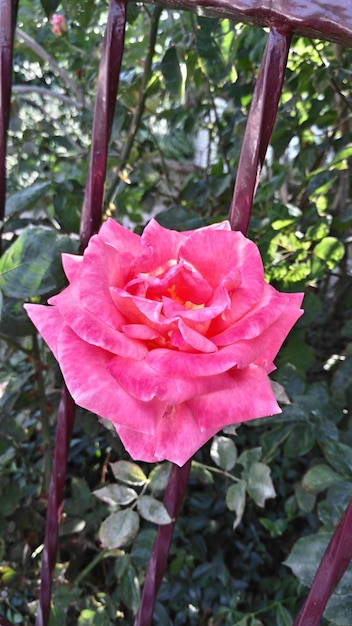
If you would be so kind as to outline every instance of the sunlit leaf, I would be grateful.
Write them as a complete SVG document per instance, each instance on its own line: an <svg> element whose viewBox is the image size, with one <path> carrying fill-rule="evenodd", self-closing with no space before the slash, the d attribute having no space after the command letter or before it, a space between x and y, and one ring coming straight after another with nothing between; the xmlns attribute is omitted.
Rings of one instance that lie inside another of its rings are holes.
<svg viewBox="0 0 352 626"><path fill-rule="evenodd" d="M137 535L139 528L139 515L134 511L130 509L125 509L112 514L103 521L99 530L99 538L104 548L111 549L118 548L129 543Z"/></svg>

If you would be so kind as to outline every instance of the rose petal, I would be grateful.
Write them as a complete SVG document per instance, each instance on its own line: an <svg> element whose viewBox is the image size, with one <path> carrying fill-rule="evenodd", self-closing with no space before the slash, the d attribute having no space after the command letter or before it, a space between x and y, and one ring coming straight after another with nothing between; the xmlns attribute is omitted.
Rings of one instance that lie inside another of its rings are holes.
<svg viewBox="0 0 352 626"><path fill-rule="evenodd" d="M235 355L232 346L221 348L217 353L203 354L194 354L161 348L157 348L149 352L145 359L152 368L161 373L168 376L173 375L181 377L212 376L226 371L237 365L237 359L239 355Z"/></svg>
<svg viewBox="0 0 352 626"><path fill-rule="evenodd" d="M42 336L58 361L57 348L57 339L60 331L64 324L64 320L58 310L54 307L44 305L32 304L24 304L24 307L31 320Z"/></svg>
<svg viewBox="0 0 352 626"><path fill-rule="evenodd" d="M140 341L130 338L123 333L106 324L99 318L83 307L80 301L79 283L71 283L67 288L58 295L49 299L49 304L54 304L61 314L66 324L83 340L93 345L98 346L115 354L140 360L147 354L148 350L147 346ZM121 324L124 320L121 316Z"/></svg>
<svg viewBox="0 0 352 626"><path fill-rule="evenodd" d="M165 410L165 404L156 399L149 402L141 402L125 391L108 371L108 365L111 358L108 352L84 342L68 327L64 325L58 337L58 359L67 386L76 403L80 406L99 415L115 424L122 424L127 427L134 427L136 423L142 433L155 434L158 422Z"/></svg>
<svg viewBox="0 0 352 626"><path fill-rule="evenodd" d="M277 403L271 387L270 382L264 368L255 365L251 365L243 370L232 370L232 387L220 391L201 395L190 399L188 404L202 429L216 428L219 430L226 425L238 423L257 418L280 413L281 410Z"/></svg>
<svg viewBox="0 0 352 626"><path fill-rule="evenodd" d="M221 390L233 385L232 377L226 373L215 376L206 377L206 376L187 378L178 378L173 375L167 376L157 372L149 366L145 360L138 362L137 361L116 356L112 358L106 366L109 372L124 389L138 399L147 402L156 397L162 401L171 404L179 404L197 395Z"/></svg>
<svg viewBox="0 0 352 626"><path fill-rule="evenodd" d="M171 342L177 347L183 350L185 349L189 351L197 350L197 351L205 353L217 352L217 348L215 344L204 336L184 323L181 318L178 322L178 329L171 334Z"/></svg>
<svg viewBox="0 0 352 626"><path fill-rule="evenodd" d="M62 263L64 271L69 281L71 282L77 279L80 274L81 268L83 261L83 257L79 255L75 255L66 253L62 253Z"/></svg>
<svg viewBox="0 0 352 626"><path fill-rule="evenodd" d="M205 443L218 431L213 428L201 431L187 403L184 403L175 407L169 407L163 416L159 423L156 435L153 437L119 426L117 430L126 449L134 460L143 460L151 462L161 461L166 459L181 466Z"/></svg>

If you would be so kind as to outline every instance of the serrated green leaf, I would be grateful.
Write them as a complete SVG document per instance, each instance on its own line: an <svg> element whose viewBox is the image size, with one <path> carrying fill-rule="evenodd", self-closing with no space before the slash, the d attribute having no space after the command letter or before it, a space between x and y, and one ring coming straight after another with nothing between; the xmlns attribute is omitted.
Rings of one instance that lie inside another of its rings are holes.
<svg viewBox="0 0 352 626"><path fill-rule="evenodd" d="M246 500L246 481L242 480L235 484L230 486L227 490L226 495L226 504L228 508L236 513L236 519L234 523L233 528L234 529L239 525L242 519L245 508Z"/></svg>
<svg viewBox="0 0 352 626"><path fill-rule="evenodd" d="M172 520L163 503L156 499L151 496L144 495L146 496L142 496L138 499L137 506L138 510L141 516L148 521L155 523L159 525L169 524Z"/></svg>
<svg viewBox="0 0 352 626"><path fill-rule="evenodd" d="M135 490L132 489L123 485L114 484L110 484L94 491L93 493L96 497L110 505L114 505L118 504L123 506L131 503L137 499L138 495Z"/></svg>
<svg viewBox="0 0 352 626"><path fill-rule="evenodd" d="M212 442L210 452L211 457L217 466L229 472L235 466L237 458L237 451L236 447L234 443L230 438L221 436L215 436Z"/></svg>
<svg viewBox="0 0 352 626"><path fill-rule="evenodd" d="M275 497L276 493L270 475L270 468L266 465L260 462L255 462L250 468L248 473L247 490L248 494L253 498L257 505L263 507L265 503L266 499Z"/></svg>
<svg viewBox="0 0 352 626"><path fill-rule="evenodd" d="M139 515L134 511L130 509L126 509L112 514L103 521L99 530L99 538L104 548L111 549L115 549L127 544L134 539L138 532L139 528Z"/></svg>
<svg viewBox="0 0 352 626"><path fill-rule="evenodd" d="M170 94L176 98L181 98L183 83L183 79L181 71L176 46L171 46L165 53L160 66L167 90L171 93Z"/></svg>
<svg viewBox="0 0 352 626"><path fill-rule="evenodd" d="M323 464L318 464L307 471L302 480L302 486L305 491L313 493L319 493L329 487L333 484L341 480L341 476L328 466Z"/></svg>
<svg viewBox="0 0 352 626"><path fill-rule="evenodd" d="M127 484L137 486L141 486L145 484L148 480L142 469L135 463L128 461L118 461L110 464L111 469L116 479L117 479Z"/></svg>

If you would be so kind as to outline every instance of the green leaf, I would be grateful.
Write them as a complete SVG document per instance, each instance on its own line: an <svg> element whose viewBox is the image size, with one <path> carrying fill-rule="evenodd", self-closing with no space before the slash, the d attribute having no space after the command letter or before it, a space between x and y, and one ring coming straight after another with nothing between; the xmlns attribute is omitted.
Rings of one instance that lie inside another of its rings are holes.
<svg viewBox="0 0 352 626"><path fill-rule="evenodd" d="M62 5L65 15L71 20L78 23L83 29L87 28L94 13L94 0L76 0L73 2L70 0L62 0Z"/></svg>
<svg viewBox="0 0 352 626"><path fill-rule="evenodd" d="M165 462L157 465L150 473L148 477L149 479L151 491L156 494L164 491L167 485L171 469L171 463Z"/></svg>
<svg viewBox="0 0 352 626"><path fill-rule="evenodd" d="M244 478L247 478L247 474L253 464L261 459L262 455L262 451L261 447L258 447L243 451L239 457L237 462L243 466L244 470L242 473Z"/></svg>
<svg viewBox="0 0 352 626"><path fill-rule="evenodd" d="M30 335L33 330L32 324L26 312L23 307L23 301L13 298L5 297L3 300L0 315L0 331L5 334L15 337Z"/></svg>
<svg viewBox="0 0 352 626"><path fill-rule="evenodd" d="M234 443L230 438L221 436L215 436L212 443L210 451L211 458L216 464L218 466L227 471L230 471L235 466L237 458L237 451L236 447Z"/></svg>
<svg viewBox="0 0 352 626"><path fill-rule="evenodd" d="M329 601L326 609L324 613L324 617L328 620L330 625L335 626L351 626L352 606L352 595L343 596L339 596L336 594L334 594Z"/></svg>
<svg viewBox="0 0 352 626"><path fill-rule="evenodd" d="M291 615L286 608L281 605L278 605L276 609L276 626L292 626L293 620Z"/></svg>
<svg viewBox="0 0 352 626"><path fill-rule="evenodd" d="M247 492L253 498L257 505L263 507L265 503L266 499L275 497L276 493L270 475L270 468L266 465L260 462L255 462L250 468L248 473Z"/></svg>
<svg viewBox="0 0 352 626"><path fill-rule="evenodd" d="M295 485L295 494L298 506L302 512L308 513L312 511L315 505L316 501L316 494L309 493L304 489L300 483Z"/></svg>
<svg viewBox="0 0 352 626"><path fill-rule="evenodd" d="M42 228L26 228L5 252L0 259L0 288L8 297L24 299L51 293L59 290L65 283L61 260L61 253L66 252L75 253L78 248L78 242L65 235L59 235L55 231Z"/></svg>
<svg viewBox="0 0 352 626"><path fill-rule="evenodd" d="M135 490L130 488L123 485L114 484L110 484L92 492L96 497L110 505L114 505L118 504L123 506L131 503L137 499L138 495Z"/></svg>
<svg viewBox="0 0 352 626"><path fill-rule="evenodd" d="M110 464L111 469L116 479L117 479L127 484L137 486L141 486L148 482L148 480L146 476L140 467L135 463L128 461L118 461Z"/></svg>
<svg viewBox="0 0 352 626"><path fill-rule="evenodd" d="M137 503L137 507L139 512L141 516L148 521L155 523L159 525L169 524L172 520L163 503L159 501L151 496L144 495L146 496L140 496Z"/></svg>
<svg viewBox="0 0 352 626"><path fill-rule="evenodd" d="M329 487L333 484L341 480L341 476L328 466L323 464L317 464L309 470L304 476L302 482L302 488L308 492L315 493L319 493Z"/></svg>
<svg viewBox="0 0 352 626"><path fill-rule="evenodd" d="M99 538L104 548L111 549L115 549L127 544L134 539L138 532L139 528L139 515L134 511L129 509L125 509L112 514L103 521L99 530Z"/></svg>
<svg viewBox="0 0 352 626"><path fill-rule="evenodd" d="M341 443L333 441L331 441L322 446L322 449L325 457L335 470L346 476L351 477L352 473L352 449L351 447Z"/></svg>
<svg viewBox="0 0 352 626"><path fill-rule="evenodd" d="M132 611L134 615L137 613L139 607L140 601L140 589L139 580L137 574L135 570L132 566L128 566L122 575L120 579L120 586L122 598L127 607Z"/></svg>
<svg viewBox="0 0 352 626"><path fill-rule="evenodd" d="M334 237L326 237L319 242L313 249L313 255L321 259L325 262L327 266L330 270L334 269L339 262L343 257L345 252L343 244L339 240Z"/></svg>
<svg viewBox="0 0 352 626"><path fill-rule="evenodd" d="M244 513L246 501L246 490L247 482L242 480L237 483L232 485L227 489L226 496L226 504L229 510L236 512L236 520L234 521L233 530L240 524Z"/></svg>
<svg viewBox="0 0 352 626"><path fill-rule="evenodd" d="M170 93L173 96L178 99L180 99L182 94L183 80L178 57L177 50L175 46L171 46L166 52L161 62L161 71L165 82L166 88Z"/></svg>
<svg viewBox="0 0 352 626"><path fill-rule="evenodd" d="M203 484L214 484L214 479L212 473L200 463L196 461L192 460L191 469L191 478L198 481Z"/></svg>
<svg viewBox="0 0 352 626"><path fill-rule="evenodd" d="M56 11L59 6L61 2L61 0L40 0L45 13L48 18Z"/></svg>
<svg viewBox="0 0 352 626"><path fill-rule="evenodd" d="M46 193L50 188L50 183L46 182L41 182L20 190L9 195L6 200L6 204L5 215L7 216L20 213L23 211L27 211L35 205L38 200L42 200ZM51 4L60 4L55 1Z"/></svg>
<svg viewBox="0 0 352 626"><path fill-rule="evenodd" d="M310 586L312 582L318 567L331 537L330 533L318 533L320 534L310 535L298 541L293 548L289 556L284 563L287 566L292 570L295 575L303 585Z"/></svg>
<svg viewBox="0 0 352 626"><path fill-rule="evenodd" d="M297 458L297 456L302 456L311 450L314 445L315 441L315 436L314 431L310 424L306 423L298 423L293 429L288 437L284 447L284 455L289 458Z"/></svg>

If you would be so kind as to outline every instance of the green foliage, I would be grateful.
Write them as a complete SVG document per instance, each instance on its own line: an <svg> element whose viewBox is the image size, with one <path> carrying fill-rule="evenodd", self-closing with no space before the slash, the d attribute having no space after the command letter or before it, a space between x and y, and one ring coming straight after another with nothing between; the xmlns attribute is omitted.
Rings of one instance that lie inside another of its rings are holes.
<svg viewBox="0 0 352 626"><path fill-rule="evenodd" d="M230 626L282 626L293 623L328 540L352 494L352 359L350 231L352 227L350 73L352 51L296 37L292 45L278 117L253 209L249 233L261 250L267 279L283 291L305 290L304 315L279 353L274 389L282 408L282 414L221 432L195 456L184 508L176 524L169 565L158 599L154 620L156 626L191 626L212 621ZM77 252L79 221L88 164L97 72L108 5L95 1L21 0L18 23L28 39L17 38L15 48L13 102L8 146L8 193L3 231L4 245L0 262L0 357L2 365L0 376L0 576L2 584L0 614L16 624L34 622L47 498L47 485L61 380L56 364L44 345L35 341L22 305L24 301L44 302L65 284L59 255ZM266 36L261 30L181 12L163 11L160 18L152 6L129 3L125 51L110 145L104 212L139 232L152 214L165 226L179 230L191 229L226 218L246 120ZM162 500L171 467L167 463L148 466L130 462L115 434L98 425L96 417L79 410L71 446L66 495L54 583L51 625L92 624L129 626L134 620L157 524L171 522ZM342 626L351 623L350 569L331 599L323 623ZM55 37L47 18L56 10L65 15L68 32ZM159 28L150 64L146 63L150 34Z"/></svg>

